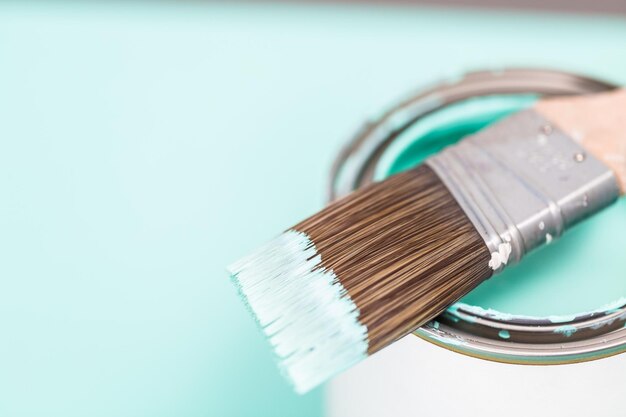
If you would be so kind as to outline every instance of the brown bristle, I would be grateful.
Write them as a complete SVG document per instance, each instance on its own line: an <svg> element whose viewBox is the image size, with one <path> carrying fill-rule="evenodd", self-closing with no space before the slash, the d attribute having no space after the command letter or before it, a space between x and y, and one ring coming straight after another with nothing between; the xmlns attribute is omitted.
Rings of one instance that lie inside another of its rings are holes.
<svg viewBox="0 0 626 417"><path fill-rule="evenodd" d="M306 233L314 243L321 258L321 267L334 272L360 311L359 320L368 328L368 353L372 354L427 322L489 277L493 272L489 266L490 253L484 241L446 187L428 166L423 165L362 189L336 202L315 215L293 227L294 230Z"/></svg>

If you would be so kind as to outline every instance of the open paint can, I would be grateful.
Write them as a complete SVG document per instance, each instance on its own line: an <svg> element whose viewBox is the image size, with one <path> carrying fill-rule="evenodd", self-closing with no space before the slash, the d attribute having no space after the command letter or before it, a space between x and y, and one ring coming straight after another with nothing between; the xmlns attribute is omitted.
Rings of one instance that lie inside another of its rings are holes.
<svg viewBox="0 0 626 417"><path fill-rule="evenodd" d="M561 364L593 360L626 351L626 198L572 229L561 238L552 242L531 254L520 264L512 267L486 281L434 320L416 331L415 335L437 345L466 355L500 362L526 364ZM602 81L558 71L527 69L475 72L462 77L413 94L365 125L340 154L332 171L329 187L329 200L335 199L355 189L417 165L430 155L499 119L530 106L541 96L583 94L614 89L614 85Z"/></svg>

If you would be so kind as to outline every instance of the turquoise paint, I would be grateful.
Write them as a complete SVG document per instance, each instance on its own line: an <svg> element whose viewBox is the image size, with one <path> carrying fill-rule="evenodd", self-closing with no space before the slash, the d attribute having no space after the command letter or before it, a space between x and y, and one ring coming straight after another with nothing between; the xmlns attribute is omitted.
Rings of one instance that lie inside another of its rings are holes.
<svg viewBox="0 0 626 417"><path fill-rule="evenodd" d="M566 337L571 337L577 330L575 326L571 325L564 325L555 329L554 332L562 334Z"/></svg>
<svg viewBox="0 0 626 417"><path fill-rule="evenodd" d="M620 252L626 245L626 199L621 199L618 203L571 229L560 239L531 253L519 264L506 268L504 272L486 281L462 299L461 303L467 308L490 312L493 317L505 318L514 316L540 317L547 318L556 323L569 321L578 314L603 309L611 310L623 304L626 293L626 282L623 278L626 270L626 259ZM472 99L449 107L425 118L403 134L381 159L378 176L393 174L414 166L430 155L512 112L528 107L537 98L527 95L517 96L495 96ZM452 307L451 313L462 304Z"/></svg>
<svg viewBox="0 0 626 417"><path fill-rule="evenodd" d="M468 306L459 302L449 307L444 314L447 318L455 322L462 320L469 323L473 323L476 321L476 317L473 315L469 315L463 312L459 312L459 308L463 308L470 311L472 310L466 307L474 307L472 306Z"/></svg>
<svg viewBox="0 0 626 417"><path fill-rule="evenodd" d="M446 107L444 111L438 111L424 118L410 127L394 140L381 158L376 168L375 179L381 179L391 174L403 171L414 166L431 155L456 142L462 137L478 130L521 108L531 106L536 99L536 95L528 95L506 96L502 95L481 98L469 99L459 104Z"/></svg>
<svg viewBox="0 0 626 417"><path fill-rule="evenodd" d="M500 330L498 334L499 337L503 339L509 339L510 337L510 333L506 330Z"/></svg>
<svg viewBox="0 0 626 417"><path fill-rule="evenodd" d="M593 310L579 311L574 314L541 316L535 315L516 314L508 313L492 309L486 309L479 306L467 304L468 303L458 302L449 308L447 311L469 322L475 322L475 317L464 313L465 312L479 316L492 318L501 321L505 321L513 319L538 320L547 320L555 324L560 323L570 322L579 316L584 315L588 315L601 313L608 315L620 311L620 307L626 305L626 297L622 297L610 303L600 306ZM458 311L463 309L463 313Z"/></svg>
<svg viewBox="0 0 626 417"><path fill-rule="evenodd" d="M447 312L446 312L443 314L447 317L446 318L456 323L457 323L461 320L460 319L458 316L451 314L450 314Z"/></svg>

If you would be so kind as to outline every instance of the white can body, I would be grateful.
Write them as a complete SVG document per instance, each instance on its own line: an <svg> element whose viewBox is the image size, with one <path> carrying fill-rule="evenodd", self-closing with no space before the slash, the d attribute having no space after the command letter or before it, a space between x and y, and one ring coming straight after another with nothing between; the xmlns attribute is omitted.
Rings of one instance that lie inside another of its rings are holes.
<svg viewBox="0 0 626 417"><path fill-rule="evenodd" d="M331 417L383 417L436 416L505 417L552 416L585 417L589 416L626 417L626 355L619 355L589 362L564 365L533 366L497 363L465 356L433 345L413 335L409 335L328 383L326 399L327 415Z"/></svg>

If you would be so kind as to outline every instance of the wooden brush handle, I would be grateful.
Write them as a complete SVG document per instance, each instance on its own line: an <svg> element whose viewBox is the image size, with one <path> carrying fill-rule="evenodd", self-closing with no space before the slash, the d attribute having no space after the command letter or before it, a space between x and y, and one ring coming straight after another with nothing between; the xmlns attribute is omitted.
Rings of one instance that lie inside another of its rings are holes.
<svg viewBox="0 0 626 417"><path fill-rule="evenodd" d="M622 195L626 194L626 89L620 89L614 91L590 95L567 97L547 98L540 101L535 105L535 110L541 114L581 144L587 151L607 165L616 175Z"/></svg>

